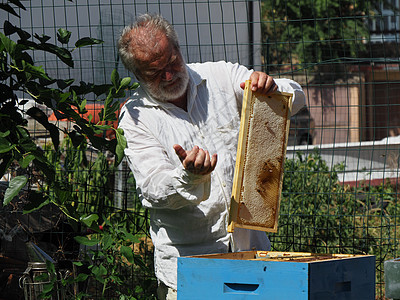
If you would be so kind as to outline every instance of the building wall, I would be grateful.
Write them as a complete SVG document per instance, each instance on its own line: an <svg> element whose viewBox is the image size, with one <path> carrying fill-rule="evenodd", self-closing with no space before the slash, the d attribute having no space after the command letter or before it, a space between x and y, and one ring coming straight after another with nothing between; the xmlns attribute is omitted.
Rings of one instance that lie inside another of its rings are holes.
<svg viewBox="0 0 400 300"><path fill-rule="evenodd" d="M315 122L315 133L313 144L321 144L344 143L364 141L373 141L380 140L387 137L391 137L400 135L400 71L397 69L390 70L386 65L381 68L379 66L374 68L368 67L363 69L361 79L356 82L344 84L337 83L333 84L326 84L303 86L304 91L306 95L306 100L311 116Z"/></svg>
<svg viewBox="0 0 400 300"><path fill-rule="evenodd" d="M304 90L306 95L307 103L311 116L315 122L315 134L313 144L325 144L351 142L355 142L360 140L362 130L360 116L362 108L359 104L362 100L362 87L358 86L338 85L324 85L320 86L309 87Z"/></svg>
<svg viewBox="0 0 400 300"><path fill-rule="evenodd" d="M366 118L368 126L366 129L366 134L367 140L378 140L387 137L400 135L400 73L397 65L397 69L389 70L385 68L381 70L375 68L369 70L366 74L366 103L367 105Z"/></svg>

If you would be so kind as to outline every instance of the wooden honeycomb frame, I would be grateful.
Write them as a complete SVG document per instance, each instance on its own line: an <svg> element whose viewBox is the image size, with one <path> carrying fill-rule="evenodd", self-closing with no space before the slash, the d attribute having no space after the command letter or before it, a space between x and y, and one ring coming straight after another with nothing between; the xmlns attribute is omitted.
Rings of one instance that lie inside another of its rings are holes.
<svg viewBox="0 0 400 300"><path fill-rule="evenodd" d="M277 232L279 210L283 176L283 172L290 122L292 94L277 92L269 96L253 93L250 87L250 81L247 81L244 92L240 129L231 201L228 231L233 232L235 227L272 232Z"/></svg>

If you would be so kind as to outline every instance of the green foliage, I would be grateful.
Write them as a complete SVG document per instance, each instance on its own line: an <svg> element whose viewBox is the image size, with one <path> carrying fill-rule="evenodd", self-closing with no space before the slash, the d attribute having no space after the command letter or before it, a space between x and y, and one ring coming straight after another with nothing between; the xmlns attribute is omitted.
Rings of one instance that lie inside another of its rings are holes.
<svg viewBox="0 0 400 300"><path fill-rule="evenodd" d="M123 157L123 153L126 143L122 130L116 130L110 124L116 120L116 113L119 109L120 103L117 99L125 96L125 90L137 88L137 83L131 84L131 78L120 78L115 70L112 75L113 79L111 84L98 85L82 82L74 86L74 79L60 79L50 78L42 66L36 66L31 55L36 51L42 51L54 55L68 66L73 68L72 52L77 48L97 45L103 42L88 36L77 40L72 48L69 47L71 34L68 30L60 28L57 34L58 41L66 46L59 46L55 43L51 43L49 36L34 34L33 37L27 32L6 20L3 27L4 31L0 33L0 177L11 172L11 168L25 169L31 166L43 175L47 184L54 194L46 194L46 190L42 189L42 196L34 192L29 197L30 203L36 203L38 207L45 203L51 202L61 207L65 211L69 211L68 207L62 207L70 192L57 178L55 169L43 150L33 141L27 128L27 121L23 115L29 115L47 130L51 138L55 151L59 148L60 142L59 138L61 129L48 121L47 117L42 110L34 106L26 111L21 106L25 103L18 100L19 93L29 94L38 104L43 104L54 112L58 118L67 119L75 124L71 129L63 131L71 138L73 144L78 144L87 139L91 146L101 151L108 151L116 156L115 163L119 164ZM95 101L100 101L105 104L97 124L90 122L93 116L86 119L80 115L86 112L87 97L92 94L96 95ZM19 177L11 182L10 189L6 194L2 204L7 205L24 185L19 183L24 181ZM13 0L2 4L0 8L12 14L17 15L13 5L25 10L21 1ZM101 137L108 130L115 130L116 138L111 140ZM26 182L33 178L25 178ZM30 210L34 209L31 204Z"/></svg>
<svg viewBox="0 0 400 300"><path fill-rule="evenodd" d="M19 192L25 185L27 182L27 178L24 176L17 176L12 179L9 184L9 188L6 191L4 198L4 205L7 205Z"/></svg>
<svg viewBox="0 0 400 300"><path fill-rule="evenodd" d="M369 39L368 16L373 15L373 10L386 0L362 1L344 0L340 1L332 0L301 0L297 1L277 0L263 0L262 5L262 26L264 43L268 44L268 48L270 63L276 65L298 63L305 67L334 60L340 60L351 57L359 57L359 53L365 50Z"/></svg>
<svg viewBox="0 0 400 300"><path fill-rule="evenodd" d="M378 187L360 188L356 190L339 183L337 174L345 168L342 164L334 165L331 169L316 151L306 157L299 152L296 159L288 159L285 163L285 172L279 221L279 232L272 237L275 248L287 251L301 251L331 253L377 254L376 244L383 239L390 240L393 246L398 244L396 241L394 221L390 216L396 216L399 210L393 188L389 185ZM385 209L381 204L385 201L389 203ZM382 228L387 228L388 232L382 232Z"/></svg>
<svg viewBox="0 0 400 300"><path fill-rule="evenodd" d="M81 261L75 262L75 266L87 271L80 273L62 280L65 286L74 283L90 282L91 278L101 285L101 293L105 299L107 293L121 299L152 299L155 281L152 269L152 256L144 256L140 250L132 251L135 244L141 245L145 242L141 239L143 232L137 235L136 221L142 220L142 224L148 224L147 216L120 211L113 207L113 196L111 192L114 178L114 167L122 161L126 142L122 129L115 129L112 124L116 121L120 103L118 99L126 97L126 91L137 88L138 84L132 82L131 77L121 78L116 70L112 71L110 84L96 85L92 83L82 82L75 84L75 79L71 78L63 79L51 78L43 68L34 64L33 55L37 50L55 56L69 67L74 67L72 52L81 47L91 47L104 42L87 36L71 43L71 32L60 27L57 32L57 41L52 42L50 37L45 35L31 34L6 20L0 33L0 177L8 173L12 179L5 194L3 205L8 205L27 183L37 182L38 189L28 189L27 203L24 207L24 213L29 213L51 203L57 205L70 219L72 225L79 233L86 229L89 236L77 236L76 241L89 248ZM44 145L37 145L27 127L26 115L31 117L45 128L51 138L51 142ZM40 108L44 106L54 112L57 119L69 120L73 126L62 129L49 121L45 113ZM9 0L0 4L0 9L18 17L16 8L26 9L19 0ZM91 114L86 118L81 115L88 113L86 106L88 101L102 103L103 107L98 116L98 121L94 122L95 117ZM42 298L49 298L57 285L56 279L46 274L44 280L50 280L44 287ZM25 110L23 106L26 102L18 99L20 94L28 94L39 106ZM114 130L115 138L106 138L106 131ZM54 267L48 265L49 274L54 274ZM75 298L82 299L86 293L80 292ZM138 274L144 274L145 280L140 280ZM66 136L60 140L60 130ZM129 290L133 283L133 291Z"/></svg>
<svg viewBox="0 0 400 300"><path fill-rule="evenodd" d="M400 245L399 241L398 218L400 210L397 187L388 183L378 186L362 185L354 189L338 182L338 172L343 171L343 164L330 166L322 159L317 149L311 154L307 156L300 153L293 159L287 159L285 163L285 171L280 209L278 232L270 236L273 250L285 251L321 253L367 254L376 256L377 265L381 266L384 260L395 257ZM382 272L377 272L377 282L382 282Z"/></svg>
<svg viewBox="0 0 400 300"><path fill-rule="evenodd" d="M334 166L331 171L324 160L320 159L319 153L315 152L307 157L303 157L299 152L296 159L286 161L283 187L278 236L274 247L282 248L286 250L299 251L318 252L328 250L334 253L347 253L348 249L353 249L353 242L352 235L354 207L350 198L346 195L343 187L338 182L337 172L343 169L342 165Z"/></svg>
<svg viewBox="0 0 400 300"><path fill-rule="evenodd" d="M82 262L76 262L77 266L82 268L86 265L87 269L84 275L66 280L65 285L70 284L75 282L86 281L91 278L97 282L100 287L96 294L101 294L101 299L156 299L152 292L155 290L156 282L151 265L151 258L147 257L138 251L134 249L133 245L141 243L140 238L132 233L129 224L132 221L129 215L121 212L112 215L108 217L103 216L102 218L95 214L82 216L81 220L88 225L93 233L89 236L79 236L74 239L82 245L87 246ZM89 294L81 292L75 299L81 299ZM142 280L138 274L142 274Z"/></svg>
<svg viewBox="0 0 400 300"><path fill-rule="evenodd" d="M94 151L89 152L87 142L84 138L80 144L74 145L72 140L68 135L63 139L61 147L56 150L49 149L46 151L48 161L54 166L55 172L55 180L60 188L68 194L61 198L59 191L50 186L43 187L51 202L59 203L63 208L65 213L73 220L78 221L81 215L87 213L96 212L102 214L113 211L114 166L111 160L102 152Z"/></svg>

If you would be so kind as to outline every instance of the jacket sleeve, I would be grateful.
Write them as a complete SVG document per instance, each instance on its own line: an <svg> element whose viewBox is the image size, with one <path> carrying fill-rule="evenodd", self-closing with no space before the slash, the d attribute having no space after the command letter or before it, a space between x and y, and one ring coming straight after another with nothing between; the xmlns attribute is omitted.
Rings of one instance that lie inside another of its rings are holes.
<svg viewBox="0 0 400 300"><path fill-rule="evenodd" d="M275 79L275 82L278 86L278 91L291 93L293 94L292 101L292 115L295 115L301 108L305 106L305 95L300 85L296 82L290 79L286 79L282 78L283 79Z"/></svg>
<svg viewBox="0 0 400 300"><path fill-rule="evenodd" d="M122 109L119 127L123 129L127 142L127 147L125 153L129 165L135 177L138 193L143 206L147 208L160 209L164 208L171 209L178 209L190 205L196 205L208 198L210 194L211 175L199 175L193 174L185 170L177 157L169 157L168 153L146 127L143 123L133 119L126 111L126 107Z"/></svg>

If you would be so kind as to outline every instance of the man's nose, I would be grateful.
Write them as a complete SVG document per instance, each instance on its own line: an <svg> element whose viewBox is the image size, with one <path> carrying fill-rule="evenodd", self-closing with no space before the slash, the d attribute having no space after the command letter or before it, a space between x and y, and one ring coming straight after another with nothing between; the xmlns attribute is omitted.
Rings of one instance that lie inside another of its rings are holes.
<svg viewBox="0 0 400 300"><path fill-rule="evenodd" d="M174 76L174 72L171 66L168 66L164 71L162 77L163 80L166 81L170 81L172 80Z"/></svg>
<svg viewBox="0 0 400 300"><path fill-rule="evenodd" d="M165 81L171 81L173 78L173 73L169 71L166 71L166 73L165 71L162 79Z"/></svg>

